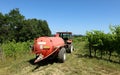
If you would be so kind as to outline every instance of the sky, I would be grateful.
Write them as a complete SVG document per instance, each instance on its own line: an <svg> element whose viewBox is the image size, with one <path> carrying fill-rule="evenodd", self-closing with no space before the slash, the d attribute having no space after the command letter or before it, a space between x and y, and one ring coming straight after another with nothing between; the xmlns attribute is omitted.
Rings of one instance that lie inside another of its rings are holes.
<svg viewBox="0 0 120 75"><path fill-rule="evenodd" d="M0 0L0 12L2 12L4 14L10 12L10 10L14 9L15 8L19 8L21 14L25 16L26 19L31 18L35 18L47 21L50 29L52 33L53 34L54 34L59 31L69 31L74 33L72 34L80 34L85 35L86 33L86 31L98 30L103 31L106 33L110 32L109 27L111 25L119 25L120 23L120 0Z"/></svg>

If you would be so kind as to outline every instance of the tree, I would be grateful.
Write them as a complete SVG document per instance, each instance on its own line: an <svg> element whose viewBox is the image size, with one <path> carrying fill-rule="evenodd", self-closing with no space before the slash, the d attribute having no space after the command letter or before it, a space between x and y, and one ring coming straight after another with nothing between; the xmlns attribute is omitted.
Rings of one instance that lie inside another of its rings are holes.
<svg viewBox="0 0 120 75"><path fill-rule="evenodd" d="M42 21L41 27L42 29L42 33L44 33L44 36L50 36L51 34L51 32L48 26L48 25L47 21L43 20L45 21Z"/></svg>
<svg viewBox="0 0 120 75"><path fill-rule="evenodd" d="M17 42L22 41L33 40L35 38L42 36L50 36L51 34L51 32L48 25L47 21L43 20L39 20L35 18L31 19L25 19L25 17L21 14L20 13L19 9L17 8L10 11L10 12L4 15L1 13L0 14L0 36L1 34L0 39L1 39L0 41L1 43L7 40L11 41L14 40Z"/></svg>

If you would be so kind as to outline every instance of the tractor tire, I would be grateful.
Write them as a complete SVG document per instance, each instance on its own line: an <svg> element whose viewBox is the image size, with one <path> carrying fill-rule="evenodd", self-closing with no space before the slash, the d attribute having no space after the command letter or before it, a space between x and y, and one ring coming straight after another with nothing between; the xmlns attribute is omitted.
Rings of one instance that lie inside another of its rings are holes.
<svg viewBox="0 0 120 75"><path fill-rule="evenodd" d="M74 49L72 44L68 45L68 47L69 51L67 52L72 53Z"/></svg>
<svg viewBox="0 0 120 75"><path fill-rule="evenodd" d="M66 51L64 47L62 48L61 49L58 54L58 60L60 63L64 63L66 59Z"/></svg>

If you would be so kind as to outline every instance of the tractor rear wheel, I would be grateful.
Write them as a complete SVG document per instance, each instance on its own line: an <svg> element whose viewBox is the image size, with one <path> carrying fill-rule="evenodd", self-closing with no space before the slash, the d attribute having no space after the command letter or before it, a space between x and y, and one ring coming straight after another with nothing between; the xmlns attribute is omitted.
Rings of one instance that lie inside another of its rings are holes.
<svg viewBox="0 0 120 75"><path fill-rule="evenodd" d="M58 59L60 63L63 63L66 59L66 51L64 47L62 48L61 49L58 54Z"/></svg>

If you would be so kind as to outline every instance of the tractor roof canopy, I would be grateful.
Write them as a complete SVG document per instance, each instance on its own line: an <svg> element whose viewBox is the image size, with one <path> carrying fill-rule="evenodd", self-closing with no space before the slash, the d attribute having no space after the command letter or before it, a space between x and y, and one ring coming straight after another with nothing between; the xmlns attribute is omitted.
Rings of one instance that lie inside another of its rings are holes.
<svg viewBox="0 0 120 75"><path fill-rule="evenodd" d="M56 32L59 34L72 34L72 32Z"/></svg>
<svg viewBox="0 0 120 75"><path fill-rule="evenodd" d="M63 38L65 40L71 39L72 35L72 32L58 32L56 33L60 35L59 36Z"/></svg>

